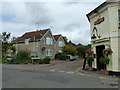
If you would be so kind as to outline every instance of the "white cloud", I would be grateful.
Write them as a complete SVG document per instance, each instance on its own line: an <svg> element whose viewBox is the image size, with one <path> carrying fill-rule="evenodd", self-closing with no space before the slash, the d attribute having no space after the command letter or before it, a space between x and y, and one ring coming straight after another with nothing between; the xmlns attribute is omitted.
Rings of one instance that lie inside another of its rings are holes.
<svg viewBox="0 0 120 90"><path fill-rule="evenodd" d="M90 39L89 27L89 23L87 19L86 14L90 12L93 9L100 4L100 2L96 3L84 2L74 3L59 3L50 3L29 2L18 2L20 3L14 2L10 2L12 3L2 3L2 8L3 12L2 13L3 17L2 26L3 27L1 31L0 29L0 32L5 31L10 32L15 36L19 36L23 34L24 34L24 32L32 31L33 29L37 27L38 26L34 24L37 22L39 22L39 26L42 30L42 28L47 28L53 26L52 30L53 34L55 34L60 33L68 37L69 40L71 40L76 43L88 44L90 42L89 37Z"/></svg>

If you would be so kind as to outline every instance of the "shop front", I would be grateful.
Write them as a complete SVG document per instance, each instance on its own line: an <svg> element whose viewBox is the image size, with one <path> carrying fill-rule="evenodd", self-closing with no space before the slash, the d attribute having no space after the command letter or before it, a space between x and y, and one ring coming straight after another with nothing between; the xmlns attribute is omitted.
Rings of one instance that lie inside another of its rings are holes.
<svg viewBox="0 0 120 90"><path fill-rule="evenodd" d="M118 17L120 16L119 14L120 6L119 2L105 2L99 6L89 13L87 15L88 19L90 23L91 39L91 48L94 52L94 61L92 63L92 67L98 70L102 70L103 69L107 70L111 72L119 73L120 71L119 64L120 66L120 50L119 52L120 46L120 36L119 21L120 21Z"/></svg>

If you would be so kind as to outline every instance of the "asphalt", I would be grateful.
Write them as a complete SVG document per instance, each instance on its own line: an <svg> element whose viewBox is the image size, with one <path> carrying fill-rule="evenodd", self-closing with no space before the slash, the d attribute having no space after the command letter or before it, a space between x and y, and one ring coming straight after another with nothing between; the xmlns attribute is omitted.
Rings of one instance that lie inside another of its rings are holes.
<svg viewBox="0 0 120 90"><path fill-rule="evenodd" d="M81 69L83 64L83 60L67 61L63 61L55 60L50 63L52 64L34 65L14 65L6 64L8 65L3 65L2 78L3 85L2 83L3 88L118 88L118 81L116 80L111 79L107 79L107 80L97 73L96 74L93 72L85 71Z"/></svg>

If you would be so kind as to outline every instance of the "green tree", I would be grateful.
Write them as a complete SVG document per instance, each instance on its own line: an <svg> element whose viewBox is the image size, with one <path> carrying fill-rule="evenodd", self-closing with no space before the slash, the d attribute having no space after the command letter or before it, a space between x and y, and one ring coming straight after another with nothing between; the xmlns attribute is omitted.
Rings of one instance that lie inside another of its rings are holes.
<svg viewBox="0 0 120 90"><path fill-rule="evenodd" d="M81 46L77 47L78 55L80 57L84 57L85 51L91 47L90 44L86 46Z"/></svg>
<svg viewBox="0 0 120 90"><path fill-rule="evenodd" d="M6 32L3 32L1 37L3 42L8 42L8 41L10 38L11 34Z"/></svg>
<svg viewBox="0 0 120 90"><path fill-rule="evenodd" d="M70 45L67 45L62 48L62 49L64 53L72 55L77 55L77 49Z"/></svg>

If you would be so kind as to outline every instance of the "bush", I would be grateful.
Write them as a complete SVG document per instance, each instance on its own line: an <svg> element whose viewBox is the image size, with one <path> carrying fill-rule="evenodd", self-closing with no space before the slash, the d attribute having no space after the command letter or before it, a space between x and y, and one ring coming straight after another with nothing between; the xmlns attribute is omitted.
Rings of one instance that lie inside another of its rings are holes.
<svg viewBox="0 0 120 90"><path fill-rule="evenodd" d="M49 64L51 59L50 57L46 56L43 60L45 64Z"/></svg>
<svg viewBox="0 0 120 90"><path fill-rule="evenodd" d="M40 64L44 64L45 63L43 59L42 61L40 58L39 63Z"/></svg>
<svg viewBox="0 0 120 90"><path fill-rule="evenodd" d="M7 57L3 57L5 58L2 58L2 63L5 64L9 64L10 62L11 61L7 60Z"/></svg>
<svg viewBox="0 0 120 90"><path fill-rule="evenodd" d="M69 59L69 58L66 54L60 53L59 53L55 55L55 59L64 60Z"/></svg>
<svg viewBox="0 0 120 90"><path fill-rule="evenodd" d="M14 56L10 62L12 64L25 64L32 63L32 60L31 60L29 52L25 51L19 51L17 55L15 57Z"/></svg>

